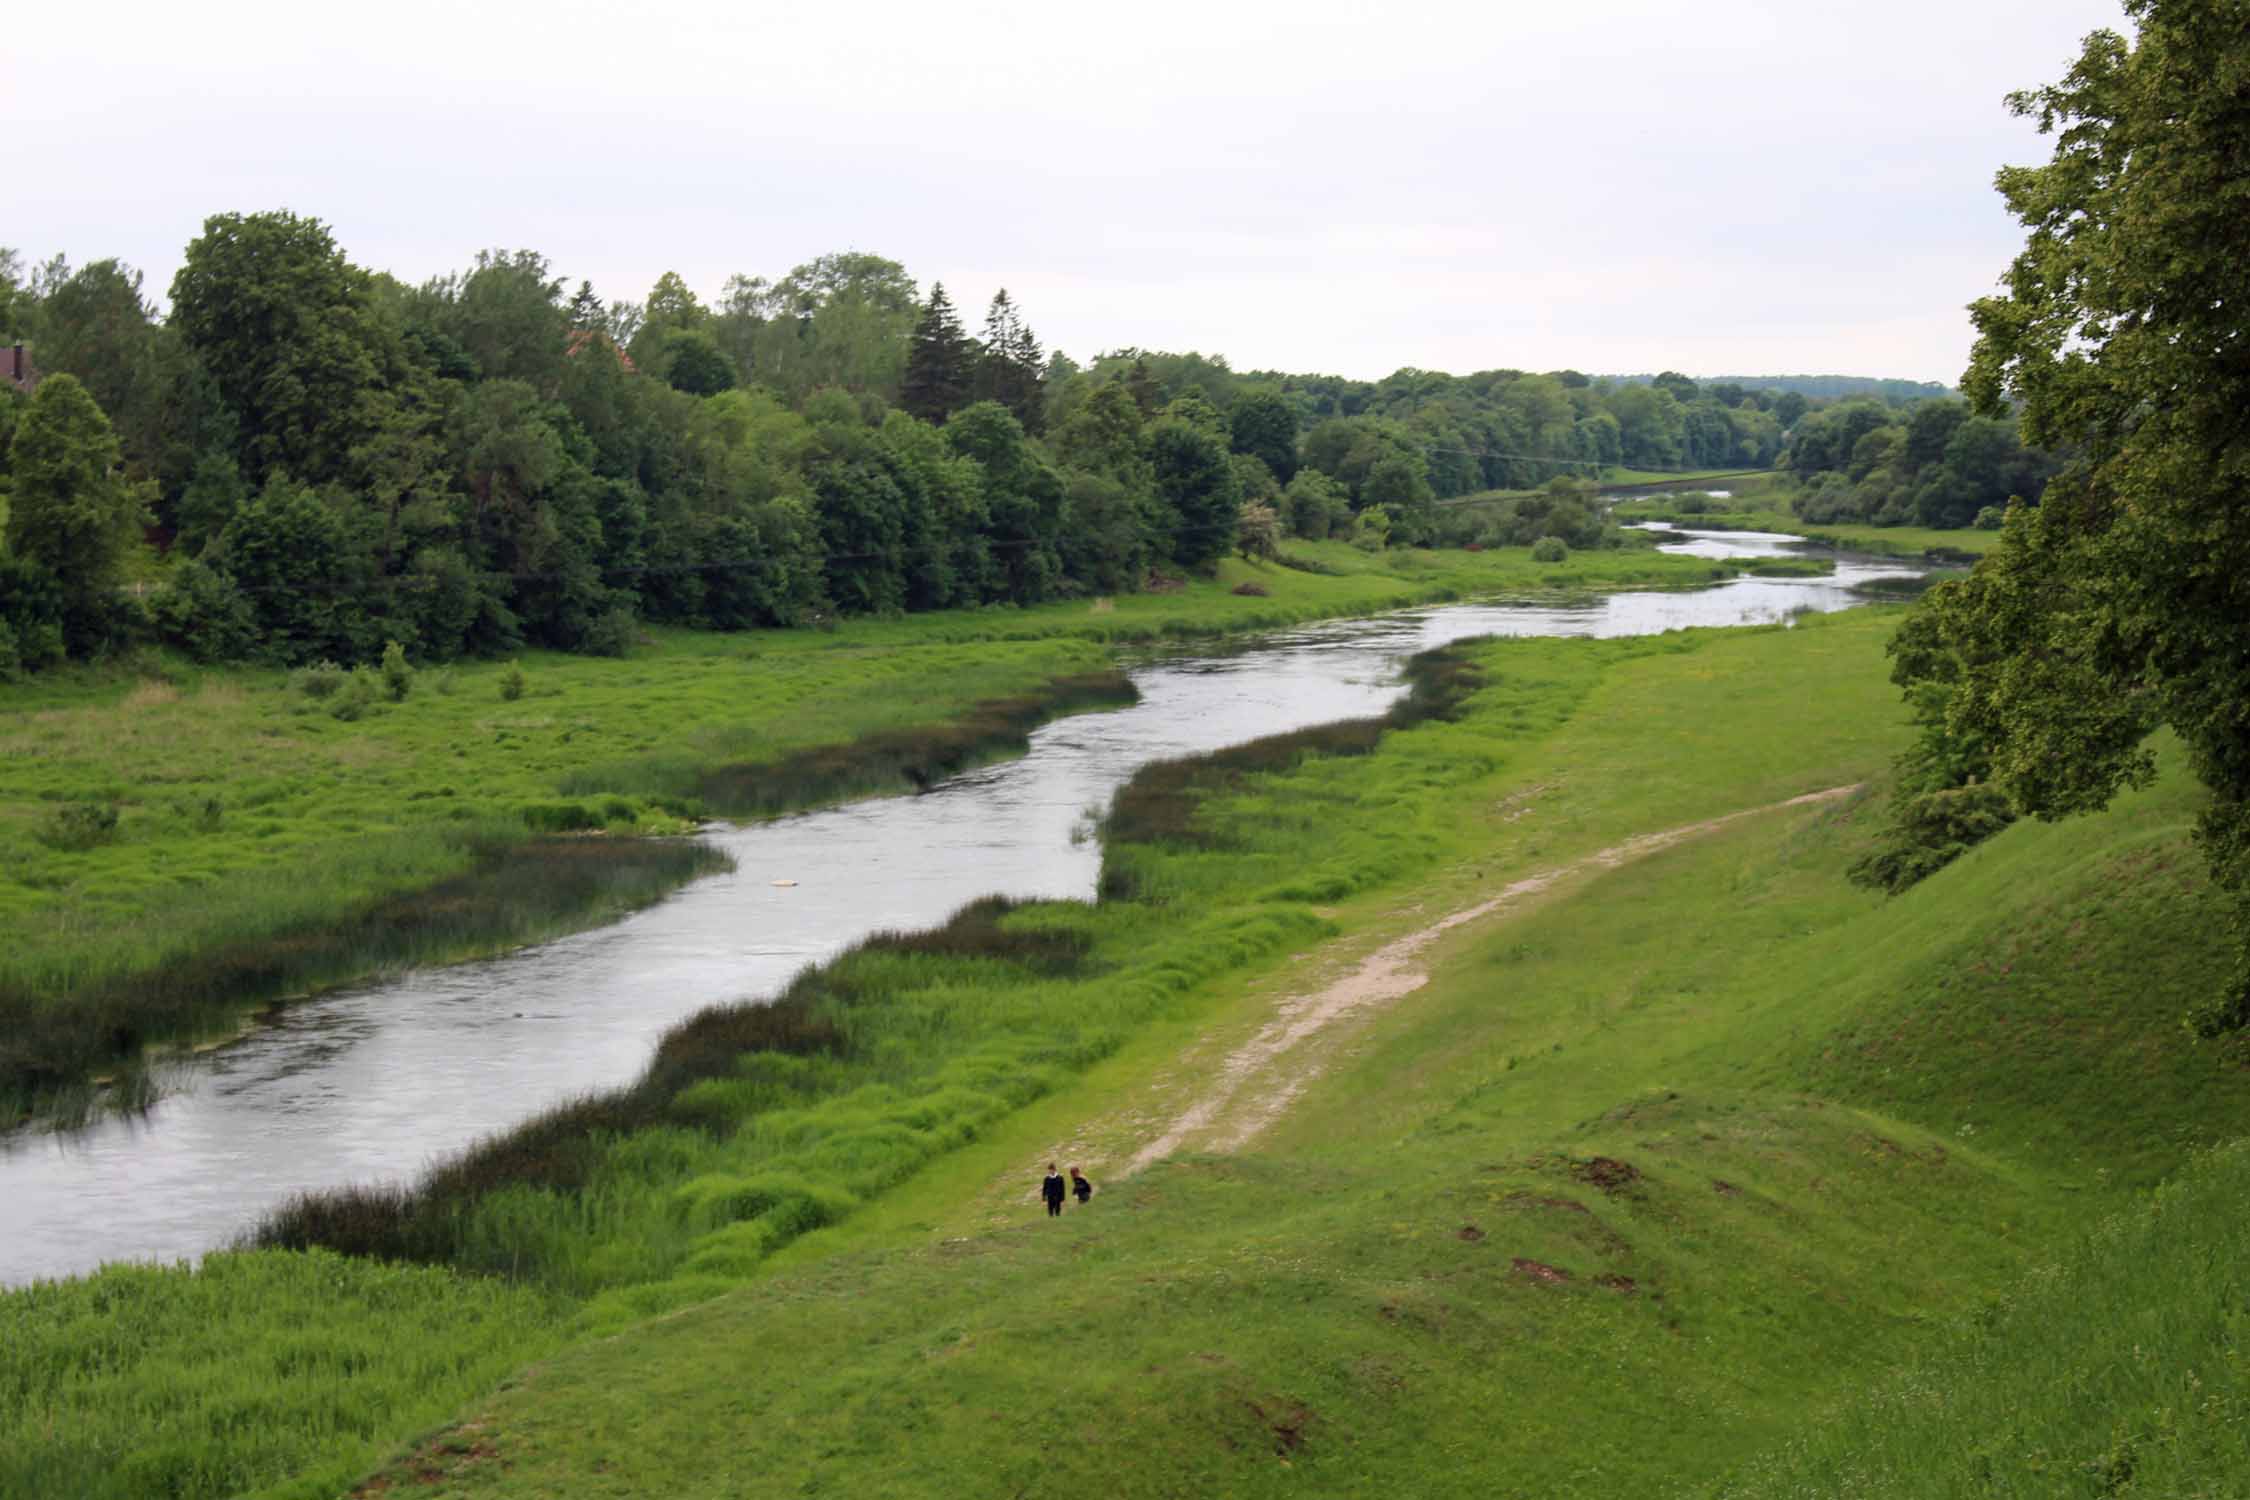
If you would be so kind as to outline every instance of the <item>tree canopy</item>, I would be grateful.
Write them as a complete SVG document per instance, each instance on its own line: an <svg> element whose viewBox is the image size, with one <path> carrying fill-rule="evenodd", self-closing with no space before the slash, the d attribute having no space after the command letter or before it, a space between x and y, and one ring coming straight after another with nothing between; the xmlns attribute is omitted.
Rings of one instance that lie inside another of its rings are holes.
<svg viewBox="0 0 2250 1500"><path fill-rule="evenodd" d="M1999 550L1967 580L1932 592L1935 650L1952 685L1945 717L1949 730L1990 746L1993 775L2025 811L2049 818L2097 807L2150 771L2149 730L2170 725L2211 796L2199 833L2216 878L2250 910L2250 434L2250 64L2240 0L2129 0L2138 38L2097 31L2060 83L2013 96L2010 106L2056 139L2049 162L2001 171L1997 186L2029 234L1999 293L1972 305L1979 336L1964 388L1981 417L1998 422L2016 413L2030 442L2073 452L2036 510L2011 510ZM2250 941L2230 994L2199 1020L2206 1030L2250 1024ZM1970 418L1945 442L1948 455L1969 431Z"/></svg>

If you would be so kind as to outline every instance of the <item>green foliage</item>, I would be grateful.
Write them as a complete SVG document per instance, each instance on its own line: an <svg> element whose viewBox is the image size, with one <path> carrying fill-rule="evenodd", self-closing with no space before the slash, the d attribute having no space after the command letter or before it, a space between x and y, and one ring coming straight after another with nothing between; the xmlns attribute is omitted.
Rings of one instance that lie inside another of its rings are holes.
<svg viewBox="0 0 2250 1500"><path fill-rule="evenodd" d="M262 486L278 469L314 484L348 477L352 451L375 435L397 413L397 389L407 376L402 342L375 305L369 275L348 262L321 221L283 211L257 214L219 214L206 220L172 283L170 319L239 423L239 450L247 478Z"/></svg>
<svg viewBox="0 0 2250 1500"><path fill-rule="evenodd" d="M923 421L941 425L952 412L972 401L977 374L977 345L969 339L941 282L933 282L929 299L914 330L901 387L900 403L904 410Z"/></svg>
<svg viewBox="0 0 2250 1500"><path fill-rule="evenodd" d="M39 840L50 848L67 852L80 852L111 842L117 835L119 811L113 803L85 801L63 803L55 809L38 833Z"/></svg>
<svg viewBox="0 0 2250 1500"><path fill-rule="evenodd" d="M527 678L519 662L510 662L497 680L499 696L504 701L513 702L522 698L527 686Z"/></svg>
<svg viewBox="0 0 2250 1500"><path fill-rule="evenodd" d="M320 701L332 697L344 686L350 674L334 661L324 660L312 663L291 673L288 680L290 688L310 699Z"/></svg>
<svg viewBox="0 0 2250 1500"><path fill-rule="evenodd" d="M1234 452L1259 459L1279 482L1286 485L1295 475L1298 462L1297 445L1299 422L1297 410L1282 396L1269 392L1254 392L1237 399L1229 413L1229 443Z"/></svg>
<svg viewBox="0 0 2250 1500"><path fill-rule="evenodd" d="M327 711L335 720L348 723L360 720L375 704L379 693L377 673L365 667L353 669L329 702Z"/></svg>
<svg viewBox="0 0 2250 1500"><path fill-rule="evenodd" d="M382 655L379 668L385 696L395 703L403 702L411 691L416 672L407 660L404 647L394 640L386 643Z"/></svg>
<svg viewBox="0 0 2250 1500"><path fill-rule="evenodd" d="M50 575L60 594L61 626L68 648L83 655L109 642L119 615L116 591L123 578L125 560L146 517L146 488L127 482L120 471L121 450L109 422L83 385L66 373L43 379L16 427L9 451L10 489L5 541L15 558Z"/></svg>
<svg viewBox="0 0 2250 1500"><path fill-rule="evenodd" d="M1569 547L1560 536L1549 534L1540 538L1532 544L1531 555L1534 561L1542 563L1559 563L1568 559Z"/></svg>
<svg viewBox="0 0 2250 1500"><path fill-rule="evenodd" d="M341 1493L402 1433L432 1422L559 1341L558 1307L532 1292L425 1270L350 1261L334 1255L220 1254L193 1268L115 1265L90 1278L14 1291L0 1298L0 1492L121 1500L162 1494L184 1500L217 1500L291 1481L287 1494Z"/></svg>
<svg viewBox="0 0 2250 1500"><path fill-rule="evenodd" d="M2240 897L2238 973L2212 1024L2250 1023L2250 724L2239 707L2250 695L2250 658L2241 647L2250 608L2250 520L2239 500L2250 469L2250 379L2235 356L2250 303L2250 262L2241 254L2239 164L2250 143L2250 118L2238 107L2250 69L2239 45L2240 7L2218 0L2134 0L2135 38L2096 31L2061 83L2012 97L2012 107L2058 137L2050 163L2000 172L2001 195L2030 232L2000 294L1972 305L1980 336L1965 385L1973 404L1995 419L2012 406L2032 442L2078 447L2082 454L2033 514L2010 513L1998 552L1948 601L1943 627L1968 664L1955 716L1993 739L1997 776L2025 809L2049 817L2100 806L2147 771L2141 735L2156 722L2172 726L2213 799L2199 834L2217 880Z"/></svg>
<svg viewBox="0 0 2250 1500"><path fill-rule="evenodd" d="M1233 544L1241 498L1240 482L1219 439L1204 427L1176 415L1169 415L1148 430L1147 446L1157 500L1165 511L1169 555L1183 567L1200 568L1223 556Z"/></svg>

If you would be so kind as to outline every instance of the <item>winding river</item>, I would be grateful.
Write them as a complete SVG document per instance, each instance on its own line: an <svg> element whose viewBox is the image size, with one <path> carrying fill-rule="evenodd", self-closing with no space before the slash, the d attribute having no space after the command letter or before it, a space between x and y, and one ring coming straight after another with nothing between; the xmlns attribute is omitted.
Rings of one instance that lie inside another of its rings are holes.
<svg viewBox="0 0 2250 1500"><path fill-rule="evenodd" d="M1622 592L1574 604L1463 604L1322 624L1203 654L1151 656L1130 670L1142 697L1134 707L1061 719L1036 731L1026 757L959 775L920 795L871 800L707 834L738 861L735 872L706 878L619 922L495 959L409 973L297 1003L237 1042L175 1067L162 1100L143 1117L108 1117L83 1129L0 1138L0 1286L81 1273L111 1260L175 1260L219 1247L291 1193L344 1183L411 1178L426 1162L570 1095L629 1080L666 1026L709 1004L777 991L796 972L878 930L931 926L979 894L1090 899L1101 859L1089 822L1142 764L1383 709L1400 693L1399 666L1411 653L1481 635L1615 636L1779 620L1858 604L1852 585L1917 567L1848 557L1827 578L1740 580L1691 592ZM1792 555L1788 536L1692 531L1666 549L1717 558Z"/></svg>

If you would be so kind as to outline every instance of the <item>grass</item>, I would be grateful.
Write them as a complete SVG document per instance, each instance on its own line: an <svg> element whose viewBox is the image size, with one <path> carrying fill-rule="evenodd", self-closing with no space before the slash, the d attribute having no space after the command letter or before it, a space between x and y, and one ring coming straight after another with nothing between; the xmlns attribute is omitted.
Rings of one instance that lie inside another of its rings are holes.
<svg viewBox="0 0 2250 1500"><path fill-rule="evenodd" d="M430 1426L560 1342L563 1308L534 1292L427 1270L387 1266L330 1255L249 1254L211 1257L202 1269L117 1266L75 1282L38 1285L0 1298L0 1494L96 1500L145 1500L151 1496L244 1495L305 1500L336 1495L352 1484L400 1431Z"/></svg>
<svg viewBox="0 0 2250 1500"><path fill-rule="evenodd" d="M723 635L659 632L626 660L528 654L521 698L502 696L509 663L424 670L410 698L341 721L276 670L205 670L154 655L0 686L0 918L11 938L0 958L0 1015L84 1011L84 1030L110 1035L109 1059L126 1062L140 1041L210 1019L201 1003L180 1007L159 993L166 970L310 943L319 959L275 972L238 998L250 1002L356 977L399 957L395 946L370 948L356 971L350 930L415 893L473 877L495 844L554 832L674 833L706 814L751 816L912 785L1021 746L1027 729L1049 714L1116 702L1130 692L1110 663L1116 644L1248 630L1486 592L1713 581L1728 570L1638 549L1537 566L1523 553L1369 555L1340 544L1294 544L1309 570L1226 561L1215 578L1125 598L847 622L834 629ZM420 959L519 941L528 927L501 923L473 942L458 930L405 946ZM45 1063L0 1072L0 1096L50 1090ZM543 903L549 931L568 905L560 892ZM616 910L601 904L579 908L582 921ZM1233 592L1255 579L1264 597Z"/></svg>
<svg viewBox="0 0 2250 1500"><path fill-rule="evenodd" d="M1119 1493L1692 1494L1782 1465L1782 1482L1727 1494L2094 1494L2161 1445L2183 1493L2240 1493L2239 1220L2225 1196L2250 1176L2241 1166L2144 1230L2135 1210L2074 1251L2088 1207L2126 1201L2095 1160L2138 1178L2250 1123L2239 1058L2192 1045L2172 1022L2180 997L2217 974L2221 953L2071 924L2109 899L2120 851L2182 844L2193 799L2175 764L2160 788L2098 820L2013 828L1965 867L1887 903L1852 889L1841 872L1865 836L1865 806L1767 815L1614 872L1449 947L1429 988L1372 1028L1249 1155L1178 1157L1047 1226L1027 1203L995 1225L963 1210L982 1172L1049 1154L1030 1124L959 1170L942 1165L869 1218L805 1238L769 1277L694 1312L571 1348L518 1387L468 1409L487 1458L451 1463L423 1448L385 1471L406 1495L529 1496L604 1484L616 1493ZM2006 1006L1961 1001L1951 978L2007 953L2031 963L2024 926L2058 969L2098 948L2144 966L2110 1035L2067 1028L2031 1069L2005 1053ZM1929 1066L1981 1106L1969 1133L1955 1106L1884 1095L1879 1064L1853 1070L1856 1105L1819 1090L1820 1064L1878 1003L1897 1024L1955 1018L1926 1048ZM2186 1095L2192 1129L2152 1144L2134 1113L2084 1121L2080 1159L2047 1151L2034 1126L2076 1108L2035 1086L2060 1073L2153 1102ZM1614 664L1549 741L1560 759L1601 758L1618 694L1693 674L1711 652ZM1916 1354L1958 1324L1982 1333L1930 1373ZM2165 897L2190 920L2220 908L2192 882ZM1991 1332L2041 1324L2021 1356ZM1678 778L1708 790L1727 774L1709 766ZM2004 1389L1955 1394L1955 1376ZM1080 1125L1072 1150L1104 1150Z"/></svg>
<svg viewBox="0 0 2250 1500"><path fill-rule="evenodd" d="M429 1214L372 1200L367 1223L423 1223L437 1237L408 1252L505 1273L497 1283L430 1269L427 1296L570 1298L523 1337L540 1364L503 1389L460 1383L445 1427L403 1383L368 1383L390 1495L862 1493L1492 1493L1538 1495L1851 1493L1837 1464L1880 1458L1861 1494L2079 1493L2024 1476L2115 1478L2121 1430L2133 1464L2205 1462L2210 1494L2242 1492L2232 1434L2236 1175L2182 1188L2161 1255L2130 1217L2081 1246L2081 1230L2250 1121L2242 1052L2189 1043L2176 1018L2224 965L2206 933L2221 913L2186 843L2197 797L2168 747L2163 778L2096 819L2016 825L1897 899L1876 898L1842 878L1878 821L1867 801L1763 813L1620 868L1592 870L1438 946L1429 985L1342 1038L1284 1118L1246 1153L1183 1153L1135 1178L1117 1177L1165 1077L1203 1077L1182 1046L1253 1033L1328 937L1359 950L1516 879L1649 831L1876 776L1908 732L1882 670L1892 612L1864 611L1779 627L1624 640L1487 642L1439 659L1426 715L1151 773L1120 800L1100 903L977 904L938 933L883 937L802 980L776 1011L723 1010L665 1041L634 1114L545 1121L421 1186ZM161 1444L160 1416L120 1394L164 1379L183 1396L161 1421L207 1417L200 1363L276 1336L260 1302L196 1302L201 1353L130 1341L75 1389L78 1441L121 1456ZM1030 1176L1065 1143L1103 1190L1052 1226L1029 1201ZM0 1491L51 1460L52 1428L0 1404ZM309 1349L361 1336L347 1299L285 1314ZM0 1340L0 1392L56 1362L60 1335ZM288 1447L264 1411L214 1440L224 1452ZM2091 1312L2148 1339L2143 1358L2086 1327ZM2010 1369L2010 1319L2048 1324ZM200 1296L186 1276L156 1300Z"/></svg>

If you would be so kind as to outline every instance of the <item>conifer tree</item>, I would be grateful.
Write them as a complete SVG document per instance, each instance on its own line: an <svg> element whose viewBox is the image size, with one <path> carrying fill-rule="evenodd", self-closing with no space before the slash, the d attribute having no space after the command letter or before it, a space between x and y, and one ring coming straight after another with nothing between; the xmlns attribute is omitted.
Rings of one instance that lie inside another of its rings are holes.
<svg viewBox="0 0 2250 1500"><path fill-rule="evenodd" d="M977 353L941 283L933 283L930 299L913 334L901 390L901 403L907 412L934 424L942 424L950 413L970 403L977 377Z"/></svg>
<svg viewBox="0 0 2250 1500"><path fill-rule="evenodd" d="M1022 319L1004 287L995 294L987 313L978 361L976 391L979 399L996 401L1007 407L1028 432L1037 433L1043 424L1043 354L1038 340Z"/></svg>

